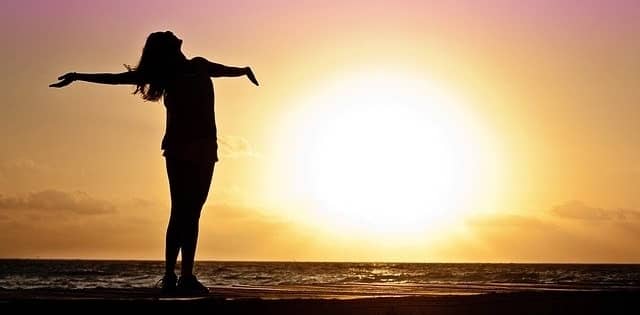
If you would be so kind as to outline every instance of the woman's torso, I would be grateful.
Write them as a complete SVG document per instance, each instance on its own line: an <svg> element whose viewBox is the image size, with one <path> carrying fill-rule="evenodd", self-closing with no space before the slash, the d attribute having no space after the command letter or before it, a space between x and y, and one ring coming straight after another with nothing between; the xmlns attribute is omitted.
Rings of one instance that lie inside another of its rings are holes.
<svg viewBox="0 0 640 315"><path fill-rule="evenodd" d="M213 84L205 65L192 59L187 61L182 69L166 88L164 98L167 115L166 130L162 143L163 155L190 160L200 160L217 161L216 129L214 107L214 91Z"/></svg>

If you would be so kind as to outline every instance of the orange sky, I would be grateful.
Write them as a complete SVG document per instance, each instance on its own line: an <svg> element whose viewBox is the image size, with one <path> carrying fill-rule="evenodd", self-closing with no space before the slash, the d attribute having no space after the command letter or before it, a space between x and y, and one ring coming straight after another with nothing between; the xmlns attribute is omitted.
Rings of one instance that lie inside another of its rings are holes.
<svg viewBox="0 0 640 315"><path fill-rule="evenodd" d="M355 261L640 262L640 139L638 135L640 66L640 5L635 1L587 1L577 4L563 1L493 1L393 1L237 1L221 4L205 1L90 1L4 1L0 8L0 34L4 96L0 106L0 257L161 259L169 204L166 175L160 149L165 114L162 104L141 101L130 87L76 83L62 90L47 88L62 72L123 72L123 64L136 64L147 33L170 29L183 39L186 56L202 56L223 64L252 67L262 85L258 89L244 79L216 79L216 110L221 161L216 167L212 189L202 217L198 259Z"/></svg>

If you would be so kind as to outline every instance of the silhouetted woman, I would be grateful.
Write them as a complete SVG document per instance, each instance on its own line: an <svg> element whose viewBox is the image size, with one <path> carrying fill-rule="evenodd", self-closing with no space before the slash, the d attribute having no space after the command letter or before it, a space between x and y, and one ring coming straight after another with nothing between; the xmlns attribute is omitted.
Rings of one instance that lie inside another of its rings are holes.
<svg viewBox="0 0 640 315"><path fill-rule="evenodd" d="M166 270L161 282L163 293L205 293L209 291L201 284L193 274L194 260L198 235L200 213L207 198L215 164L218 160L214 108L214 90L210 77L236 77L246 75L253 84L259 85L250 67L239 68L226 66L211 62L201 57L187 59L181 50L182 41L171 32L154 32L148 36L138 66L121 73L104 73L92 74L71 72L59 77L60 82L49 85L53 87L63 87L75 81L83 81L104 84L128 84L137 86L134 94L140 93L144 100L157 101L163 98L167 114L166 130L161 147L165 157L171 197L171 212L166 234L165 262ZM182 255L181 266L181 276L178 280L174 270L180 250Z"/></svg>

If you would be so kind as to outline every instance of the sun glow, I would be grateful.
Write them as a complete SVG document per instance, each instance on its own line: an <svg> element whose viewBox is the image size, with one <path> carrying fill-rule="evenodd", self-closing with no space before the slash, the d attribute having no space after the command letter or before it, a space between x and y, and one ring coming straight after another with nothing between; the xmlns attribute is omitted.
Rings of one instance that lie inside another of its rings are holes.
<svg viewBox="0 0 640 315"><path fill-rule="evenodd" d="M477 127L464 109L461 101L453 97L435 83L414 77L388 74L370 74L344 78L305 104L295 135L295 155L294 166L297 190L306 194L317 207L317 215L330 226L350 233L357 230L387 236L427 234L429 230L442 228L448 222L460 221L462 216L473 209L474 198L479 194L487 149L481 147Z"/></svg>

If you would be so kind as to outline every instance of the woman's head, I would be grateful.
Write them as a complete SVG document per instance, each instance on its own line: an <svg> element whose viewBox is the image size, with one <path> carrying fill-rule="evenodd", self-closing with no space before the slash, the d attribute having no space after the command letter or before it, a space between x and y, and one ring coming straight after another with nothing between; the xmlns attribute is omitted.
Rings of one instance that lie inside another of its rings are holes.
<svg viewBox="0 0 640 315"><path fill-rule="evenodd" d="M143 56L145 53L149 53L157 55L165 55L170 56L175 54L179 54L182 42L182 40L177 37L170 31L166 31L164 32L155 32L150 34L147 39L143 51Z"/></svg>
<svg viewBox="0 0 640 315"><path fill-rule="evenodd" d="M153 101L159 100L164 94L167 83L174 75L181 62L185 61L185 58L181 51L182 40L169 31L163 32L155 32L150 34L147 39L139 62L135 69L131 69L139 72L142 81L138 83L134 94L138 93L142 94L143 99Z"/></svg>

